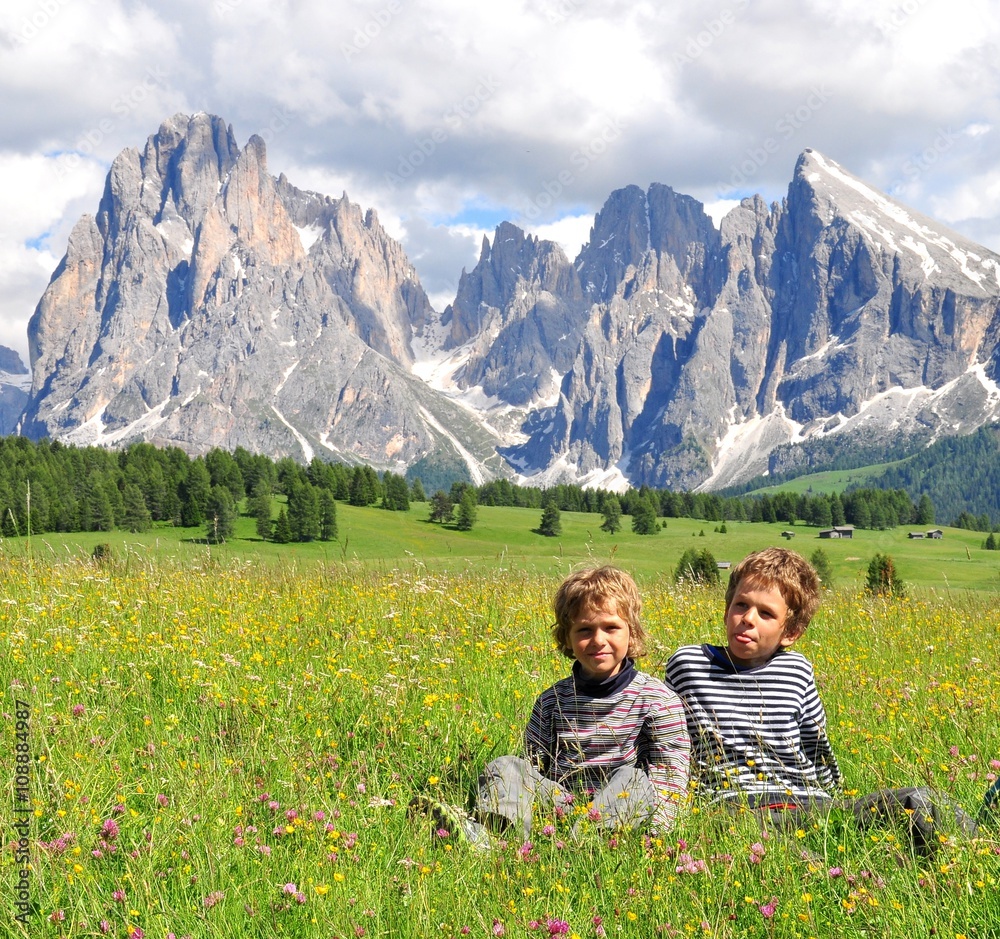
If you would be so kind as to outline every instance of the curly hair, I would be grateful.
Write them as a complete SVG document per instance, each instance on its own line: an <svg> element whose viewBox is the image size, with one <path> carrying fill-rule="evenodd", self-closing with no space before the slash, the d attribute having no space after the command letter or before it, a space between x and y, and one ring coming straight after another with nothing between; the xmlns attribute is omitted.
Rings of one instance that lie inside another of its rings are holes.
<svg viewBox="0 0 1000 939"><path fill-rule="evenodd" d="M784 631L785 635L797 637L805 631L820 604L820 586L818 577L814 569L805 558L793 551L777 547L769 547L747 555L731 572L725 597L725 610L727 615L733 598L742 581L746 580L766 588L776 588L781 594L788 608Z"/></svg>
<svg viewBox="0 0 1000 939"><path fill-rule="evenodd" d="M569 641L569 635L576 618L585 606L604 610L613 602L616 614L629 625L629 638L628 657L637 658L645 655L647 638L640 621L641 599L635 582L629 574L611 565L604 566L583 568L568 575L558 588L553 601L553 609L556 620L551 629L554 642L563 654L570 658L574 658Z"/></svg>

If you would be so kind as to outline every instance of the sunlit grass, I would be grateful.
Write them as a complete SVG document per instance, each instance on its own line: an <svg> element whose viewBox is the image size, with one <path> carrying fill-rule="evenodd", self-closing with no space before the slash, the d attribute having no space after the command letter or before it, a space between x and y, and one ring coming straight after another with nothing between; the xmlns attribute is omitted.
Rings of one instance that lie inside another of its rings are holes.
<svg viewBox="0 0 1000 939"><path fill-rule="evenodd" d="M1000 845L994 836L943 846L932 859L917 859L894 832L860 833L843 817L764 842L752 818L717 818L692 810L668 838L587 833L581 845L570 842L567 820L541 820L529 845L516 840L479 855L407 818L406 804L417 790L464 803L487 759L516 749L534 695L566 673L568 662L551 650L549 602L559 576L495 565L467 573L433 573L414 561L395 568L315 563L288 569L217 555L193 566L130 558L107 566L21 554L0 559L0 674L5 692L1 773L14 780L15 701L30 705L31 893L35 907L29 930L14 922L14 901L6 900L4 935L110 936L612 936L987 936L1000 918ZM850 593L831 595L798 647L814 662L829 716L830 733L849 787L862 791L924 782L946 790L974 811L1000 760L1000 731L996 719L1000 627L989 597L885 602ZM665 578L640 577L653 652L643 666L655 675L677 645L720 638L720 594L674 590ZM15 847L8 843L0 862L0 896L13 898L18 881Z"/></svg>

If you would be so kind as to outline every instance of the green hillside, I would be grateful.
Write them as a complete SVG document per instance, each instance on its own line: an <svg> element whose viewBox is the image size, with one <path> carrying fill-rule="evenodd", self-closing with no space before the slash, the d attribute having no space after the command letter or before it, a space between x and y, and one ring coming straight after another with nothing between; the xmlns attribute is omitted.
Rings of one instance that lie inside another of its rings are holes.
<svg viewBox="0 0 1000 939"><path fill-rule="evenodd" d="M723 495L823 492L843 492L862 487L905 490L914 502L926 493L934 504L938 521L953 523L963 515L974 518L980 529L1000 526L1000 426L983 427L972 435L945 438L902 459L843 469L827 469L796 476L787 473L774 478L760 476L743 486L722 490Z"/></svg>
<svg viewBox="0 0 1000 939"><path fill-rule="evenodd" d="M60 534L4 539L0 544L2 552L60 558L90 556L96 544L110 543L116 562L125 566L152 558L181 564L202 563L207 556L227 565L240 557L280 567L357 564L385 569L423 567L434 571L513 570L557 575L582 562L613 562L644 578L671 576L686 548L708 549L718 561L736 562L748 552L770 544L787 545L807 556L821 546L829 558L838 587L860 588L868 562L875 553L891 553L905 582L917 589L938 592L954 590L997 591L1000 587L1000 553L982 549L983 534L945 527L943 540L911 540L905 527L884 531L856 531L852 540L821 540L814 526L728 521L725 534L714 531L718 524L694 519L669 519L657 535L633 535L629 516L623 519L623 529L614 535L601 531L599 514L561 512L562 533L556 538L536 534L541 512L535 509L478 506L475 528L467 532L428 522L428 503L414 503L406 513L338 504L338 540L279 545L261 540L255 533L253 518L239 517L235 537L223 545L206 545L203 527L188 529L160 525L145 533L108 532ZM781 536L786 530L795 534L790 540Z"/></svg>
<svg viewBox="0 0 1000 939"><path fill-rule="evenodd" d="M772 494L779 492L789 492L797 494L811 492L842 493L849 489L859 487L876 486L875 480L879 479L893 463L882 463L845 470L832 470L810 473L771 485L758 485L745 494L749 495ZM766 477L757 479L759 483L763 483Z"/></svg>

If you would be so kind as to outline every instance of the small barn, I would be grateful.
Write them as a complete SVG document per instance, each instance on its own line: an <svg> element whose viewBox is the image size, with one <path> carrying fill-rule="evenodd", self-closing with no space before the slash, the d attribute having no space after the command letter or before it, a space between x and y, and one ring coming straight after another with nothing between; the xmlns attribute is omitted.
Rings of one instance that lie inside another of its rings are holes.
<svg viewBox="0 0 1000 939"><path fill-rule="evenodd" d="M926 537L934 539L943 539L943 531L940 529L934 529L926 532Z"/></svg>
<svg viewBox="0 0 1000 939"><path fill-rule="evenodd" d="M925 539L925 533L921 532L912 532L912 531L908 533L908 539Z"/></svg>
<svg viewBox="0 0 1000 939"><path fill-rule="evenodd" d="M847 525L845 526L835 526L831 528L820 530L819 537L829 539L853 539L854 525Z"/></svg>

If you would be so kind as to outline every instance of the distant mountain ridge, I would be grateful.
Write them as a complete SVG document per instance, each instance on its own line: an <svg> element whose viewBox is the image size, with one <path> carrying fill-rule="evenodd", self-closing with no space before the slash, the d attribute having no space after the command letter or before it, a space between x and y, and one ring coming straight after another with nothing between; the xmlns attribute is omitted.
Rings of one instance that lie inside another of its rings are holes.
<svg viewBox="0 0 1000 939"><path fill-rule="evenodd" d="M267 173L263 140L253 137L241 151L219 117L173 116L139 151L127 149L114 161L98 214L82 218L29 326L33 382L21 426L24 433L82 443L152 439L200 453L216 445L308 459L317 454L398 470L429 460L451 464L476 481L504 474L541 484L569 481L612 486L721 487L766 472L775 446L786 468L803 443L827 438L864 443L965 434L1000 417L1000 257L878 193L814 150L801 154L785 201L768 206L758 197L744 200L715 227L699 202L662 184L616 190L596 216L589 241L575 259L507 222L498 226L472 271L462 272L455 299L440 315L433 311L402 248L384 233L373 211L293 187Z"/></svg>
<svg viewBox="0 0 1000 939"><path fill-rule="evenodd" d="M28 369L17 352L5 346L0 346L0 435L7 435L15 433L28 398L31 377Z"/></svg>
<svg viewBox="0 0 1000 939"><path fill-rule="evenodd" d="M84 444L150 440L201 453L214 446L310 459L314 454L403 468L429 452L450 447L456 434L479 467L500 466L489 437L460 409L412 375L411 336L433 311L401 246L385 234L375 214L349 202L305 192L267 174L264 141L254 136L241 151L219 117L178 115L164 123L142 151L125 150L113 162L97 217L85 216L75 226L65 255L28 326L33 382L22 432Z"/></svg>

